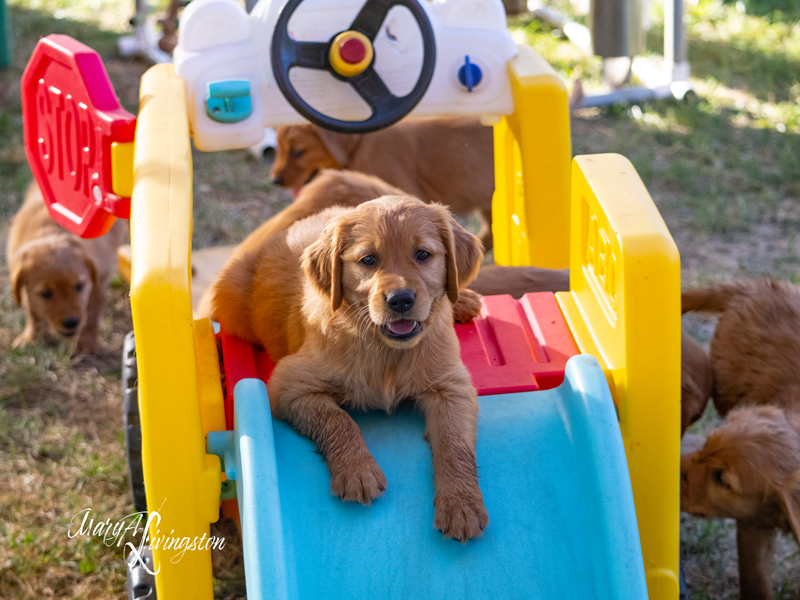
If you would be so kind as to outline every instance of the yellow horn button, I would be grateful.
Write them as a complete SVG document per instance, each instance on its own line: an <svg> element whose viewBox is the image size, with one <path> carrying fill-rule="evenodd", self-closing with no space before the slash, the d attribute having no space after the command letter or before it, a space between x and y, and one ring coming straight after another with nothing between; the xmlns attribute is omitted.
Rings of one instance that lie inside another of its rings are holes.
<svg viewBox="0 0 800 600"><path fill-rule="evenodd" d="M329 55L330 64L335 72L344 77L353 77L362 73L372 62L374 55L373 47L369 39L362 33L355 31L345 31L336 36L331 45Z"/></svg>

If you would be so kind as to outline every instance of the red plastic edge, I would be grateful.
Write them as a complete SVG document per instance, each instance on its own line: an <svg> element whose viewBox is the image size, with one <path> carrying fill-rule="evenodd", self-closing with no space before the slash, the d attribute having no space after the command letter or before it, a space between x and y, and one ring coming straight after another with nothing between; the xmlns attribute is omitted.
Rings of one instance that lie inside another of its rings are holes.
<svg viewBox="0 0 800 600"><path fill-rule="evenodd" d="M267 384L275 365L266 351L255 346L225 331L221 326L217 335L222 351L224 378L224 410L227 429L233 430L234 402L234 396L233 391L240 380L247 378L258 378Z"/></svg>
<svg viewBox="0 0 800 600"><path fill-rule="evenodd" d="M94 50L66 35L50 35L39 41L23 74L22 81L22 101L25 150L31 168L53 219L68 230L84 238L99 237L108 231L116 218L130 218L130 198L122 198L112 193L110 148L113 142L125 143L134 141L136 118L120 106L100 56Z"/></svg>
<svg viewBox="0 0 800 600"><path fill-rule="evenodd" d="M553 294L546 292L526 295L518 301L509 296L487 296L482 298L483 307L480 316L466 324L457 324L455 328L461 345L461 357L471 374L472 382L479 396L550 389L562 384L567 360L579 352Z"/></svg>

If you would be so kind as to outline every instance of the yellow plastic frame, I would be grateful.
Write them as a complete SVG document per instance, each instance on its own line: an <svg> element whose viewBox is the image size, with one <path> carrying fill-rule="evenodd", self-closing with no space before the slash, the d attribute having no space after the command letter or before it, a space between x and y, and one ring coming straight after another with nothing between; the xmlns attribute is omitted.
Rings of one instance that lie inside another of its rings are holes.
<svg viewBox="0 0 800 600"><path fill-rule="evenodd" d="M617 155L578 156L570 170L570 132L566 89L552 68L532 50L521 45L519 56L510 62L509 69L515 112L495 127L495 158L496 186L493 204L495 263L556 268L570 267L571 291L556 296L581 352L594 355L604 368L618 412L635 501L650 600L675 600L679 595L680 316L680 266L677 248L645 187L629 160Z"/></svg>
<svg viewBox="0 0 800 600"><path fill-rule="evenodd" d="M495 126L496 191L493 205L495 260L500 264L571 268L571 291L557 297L581 351L595 355L605 369L618 411L632 481L650 599L678 598L678 497L680 349L679 262L677 250L649 195L627 159L613 155L578 157L570 169L569 120L566 89L553 69L532 50L521 45L519 56L508 64L516 112ZM190 296L190 254L192 210L191 152L184 82L176 77L171 65L157 65L143 76L135 146L131 222L132 253L131 298L137 347L144 470L148 507L161 515L161 527L152 526L150 534L192 538L208 535L210 523L218 518L221 475L218 458L205 453L205 433L225 428L215 340L209 321L193 321ZM179 551L155 550L157 593L160 598L213 598L210 551L188 551L175 563Z"/></svg>
<svg viewBox="0 0 800 600"><path fill-rule="evenodd" d="M148 509L159 513L161 520L150 525L151 540L165 535L173 538L208 539L210 524L219 517L221 476L219 457L206 454L205 433L225 428L220 377L214 335L209 320L193 321L190 291L190 260L192 212L192 167L185 84L175 76L172 65L157 65L144 73L140 91L140 109L136 130L131 211L131 302L136 341L143 466ZM164 599L213 599L210 550L157 549L153 549L155 567L161 569L156 576L157 597Z"/></svg>

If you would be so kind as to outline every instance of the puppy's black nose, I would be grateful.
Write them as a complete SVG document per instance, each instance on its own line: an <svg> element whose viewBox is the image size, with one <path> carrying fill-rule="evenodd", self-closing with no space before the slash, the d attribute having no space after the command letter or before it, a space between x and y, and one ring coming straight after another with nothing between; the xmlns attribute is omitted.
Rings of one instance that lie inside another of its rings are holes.
<svg viewBox="0 0 800 600"><path fill-rule="evenodd" d="M277 176L272 179L272 183L275 185L279 186L283 186L284 182L284 180L282 176Z"/></svg>
<svg viewBox="0 0 800 600"><path fill-rule="evenodd" d="M390 292L386 298L387 303L392 310L396 312L402 313L410 309L414 306L416 300L414 291L409 289L402 289Z"/></svg>
<svg viewBox="0 0 800 600"><path fill-rule="evenodd" d="M68 317L63 319L62 319L61 323L64 328L69 329L73 329L78 325L80 321L79 317Z"/></svg>

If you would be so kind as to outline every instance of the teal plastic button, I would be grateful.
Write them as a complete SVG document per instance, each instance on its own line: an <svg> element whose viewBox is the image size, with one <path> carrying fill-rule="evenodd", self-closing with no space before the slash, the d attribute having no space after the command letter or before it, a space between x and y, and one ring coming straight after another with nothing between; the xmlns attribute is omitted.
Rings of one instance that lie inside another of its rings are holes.
<svg viewBox="0 0 800 600"><path fill-rule="evenodd" d="M207 113L210 118L220 123L236 123L244 120L252 114L252 104L250 96L250 80L223 80L208 83L206 102Z"/></svg>

